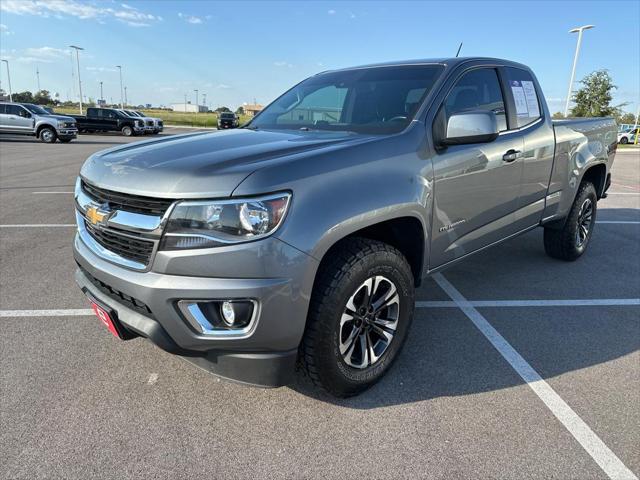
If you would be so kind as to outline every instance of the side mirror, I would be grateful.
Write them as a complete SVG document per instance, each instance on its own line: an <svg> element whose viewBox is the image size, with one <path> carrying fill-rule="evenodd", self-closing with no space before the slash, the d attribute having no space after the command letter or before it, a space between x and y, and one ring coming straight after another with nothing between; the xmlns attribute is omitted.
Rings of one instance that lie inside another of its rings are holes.
<svg viewBox="0 0 640 480"><path fill-rule="evenodd" d="M497 118L494 112L485 110L472 111L456 113L451 115L447 123L445 137L441 143L445 145L455 145L479 143L487 143L495 140L498 136L498 132Z"/></svg>

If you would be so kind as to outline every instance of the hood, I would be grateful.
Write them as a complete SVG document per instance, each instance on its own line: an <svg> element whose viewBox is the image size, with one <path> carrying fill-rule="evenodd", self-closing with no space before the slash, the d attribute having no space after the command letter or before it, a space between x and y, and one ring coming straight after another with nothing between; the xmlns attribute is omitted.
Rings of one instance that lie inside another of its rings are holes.
<svg viewBox="0 0 640 480"><path fill-rule="evenodd" d="M147 196L171 198L201 198L228 197L247 176L261 167L261 163L273 159L302 154L314 154L341 144L345 145L365 141L370 137L343 132L331 132L259 131L240 129L222 132L186 134L121 146L99 152L88 158L81 170L81 176L89 182L99 187L125 193Z"/></svg>
<svg viewBox="0 0 640 480"><path fill-rule="evenodd" d="M55 119L59 121L70 122L76 122L76 119L72 117L54 114L50 114L46 115L42 114L38 114L39 116L44 117L51 118Z"/></svg>

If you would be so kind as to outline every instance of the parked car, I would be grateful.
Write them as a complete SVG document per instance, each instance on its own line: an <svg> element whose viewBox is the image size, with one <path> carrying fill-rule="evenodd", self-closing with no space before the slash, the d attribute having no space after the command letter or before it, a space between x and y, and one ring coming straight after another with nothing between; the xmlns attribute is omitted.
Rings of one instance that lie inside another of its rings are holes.
<svg viewBox="0 0 640 480"><path fill-rule="evenodd" d="M163 121L161 118L155 117L151 117L145 116L144 112L138 111L132 111L142 117L153 120L154 124L154 129L152 133L157 134L163 131Z"/></svg>
<svg viewBox="0 0 640 480"><path fill-rule="evenodd" d="M505 60L481 58L456 58L391 63L327 72L309 78L285 93L239 130L214 133L192 133L94 153L82 166L75 190L78 229L74 244L77 283L90 299L95 312L114 335L123 339L140 336L221 376L250 384L275 387L290 382L297 361L315 384L340 397L358 394L380 379L398 357L412 321L416 286L427 276L505 240L542 226L546 253L554 258L573 262L586 252L596 225L597 202L607 194L616 145L616 121L606 118L553 121L538 82L529 67Z"/></svg>
<svg viewBox="0 0 640 480"><path fill-rule="evenodd" d="M239 122L238 118L235 113L231 112L221 112L218 116L217 125L219 129L223 129L236 128L239 126Z"/></svg>
<svg viewBox="0 0 640 480"><path fill-rule="evenodd" d="M618 143L623 144L634 143L636 136L640 130L640 128L630 128L618 134L617 139Z"/></svg>
<svg viewBox="0 0 640 480"><path fill-rule="evenodd" d="M97 132L120 131L123 135L128 136L143 134L145 128L143 120L130 117L118 109L89 107L86 116L74 115L70 115L76 120L79 132L85 132L90 133Z"/></svg>
<svg viewBox="0 0 640 480"><path fill-rule="evenodd" d="M78 132L75 120L71 116L55 115L50 113L42 107L38 105L26 103L20 103L0 102L0 133L5 133L35 136L45 143L53 143L57 140L63 143L67 143L76 138Z"/></svg>
<svg viewBox="0 0 640 480"><path fill-rule="evenodd" d="M154 120L138 113L134 111L119 109L118 111L132 118L142 120L144 127L144 134L154 133L155 129L155 124Z"/></svg>

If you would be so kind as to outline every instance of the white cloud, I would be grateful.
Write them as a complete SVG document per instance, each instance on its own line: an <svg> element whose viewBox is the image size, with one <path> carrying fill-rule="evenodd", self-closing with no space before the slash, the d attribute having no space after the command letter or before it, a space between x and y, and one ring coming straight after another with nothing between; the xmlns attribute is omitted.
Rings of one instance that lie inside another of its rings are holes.
<svg viewBox="0 0 640 480"><path fill-rule="evenodd" d="M335 15L337 13L336 10L332 9L331 9L326 12L330 15Z"/></svg>
<svg viewBox="0 0 640 480"><path fill-rule="evenodd" d="M293 66L294 65L285 61L277 61L272 64L277 67L285 67L292 68Z"/></svg>
<svg viewBox="0 0 640 480"><path fill-rule="evenodd" d="M202 24L203 22L202 18L193 15L185 14L178 12L178 17L184 20L188 23L193 24ZM206 18L208 19L210 18L209 14Z"/></svg>
<svg viewBox="0 0 640 480"><path fill-rule="evenodd" d="M221 89L229 89L233 88L229 85L225 84L220 84L216 86L216 88Z"/></svg>
<svg viewBox="0 0 640 480"><path fill-rule="evenodd" d="M114 18L130 26L148 26L152 22L162 21L162 18L139 10L127 4L121 4L122 9L105 8L72 0L1 0L0 5L0 11L20 15L31 15L45 17L52 16L59 19L70 16L81 19L94 19L100 21L106 18Z"/></svg>
<svg viewBox="0 0 640 480"><path fill-rule="evenodd" d="M116 72L117 70L116 68L110 67L101 67L90 66L86 67L87 72L88 71L101 72Z"/></svg>
<svg viewBox="0 0 640 480"><path fill-rule="evenodd" d="M17 57L17 61L23 63L52 63L60 59L69 54L70 51L66 49L62 49L45 46L44 47L34 48L27 48L23 50L21 55Z"/></svg>
<svg viewBox="0 0 640 480"><path fill-rule="evenodd" d="M8 26L4 24L0 24L0 34L3 35L12 35L13 33L13 32L9 30Z"/></svg>

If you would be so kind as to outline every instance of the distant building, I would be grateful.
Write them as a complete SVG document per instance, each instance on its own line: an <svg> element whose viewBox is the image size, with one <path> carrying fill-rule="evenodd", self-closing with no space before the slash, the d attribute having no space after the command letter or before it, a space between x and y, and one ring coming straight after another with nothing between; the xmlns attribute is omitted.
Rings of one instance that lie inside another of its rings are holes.
<svg viewBox="0 0 640 480"><path fill-rule="evenodd" d="M171 104L170 109L176 112L195 113L197 112L202 113L208 112L208 107L203 105L198 106L189 102L185 103L177 103Z"/></svg>
<svg viewBox="0 0 640 480"><path fill-rule="evenodd" d="M251 117L255 116L258 113L264 108L264 106L259 104L247 104L243 105L244 114Z"/></svg>

